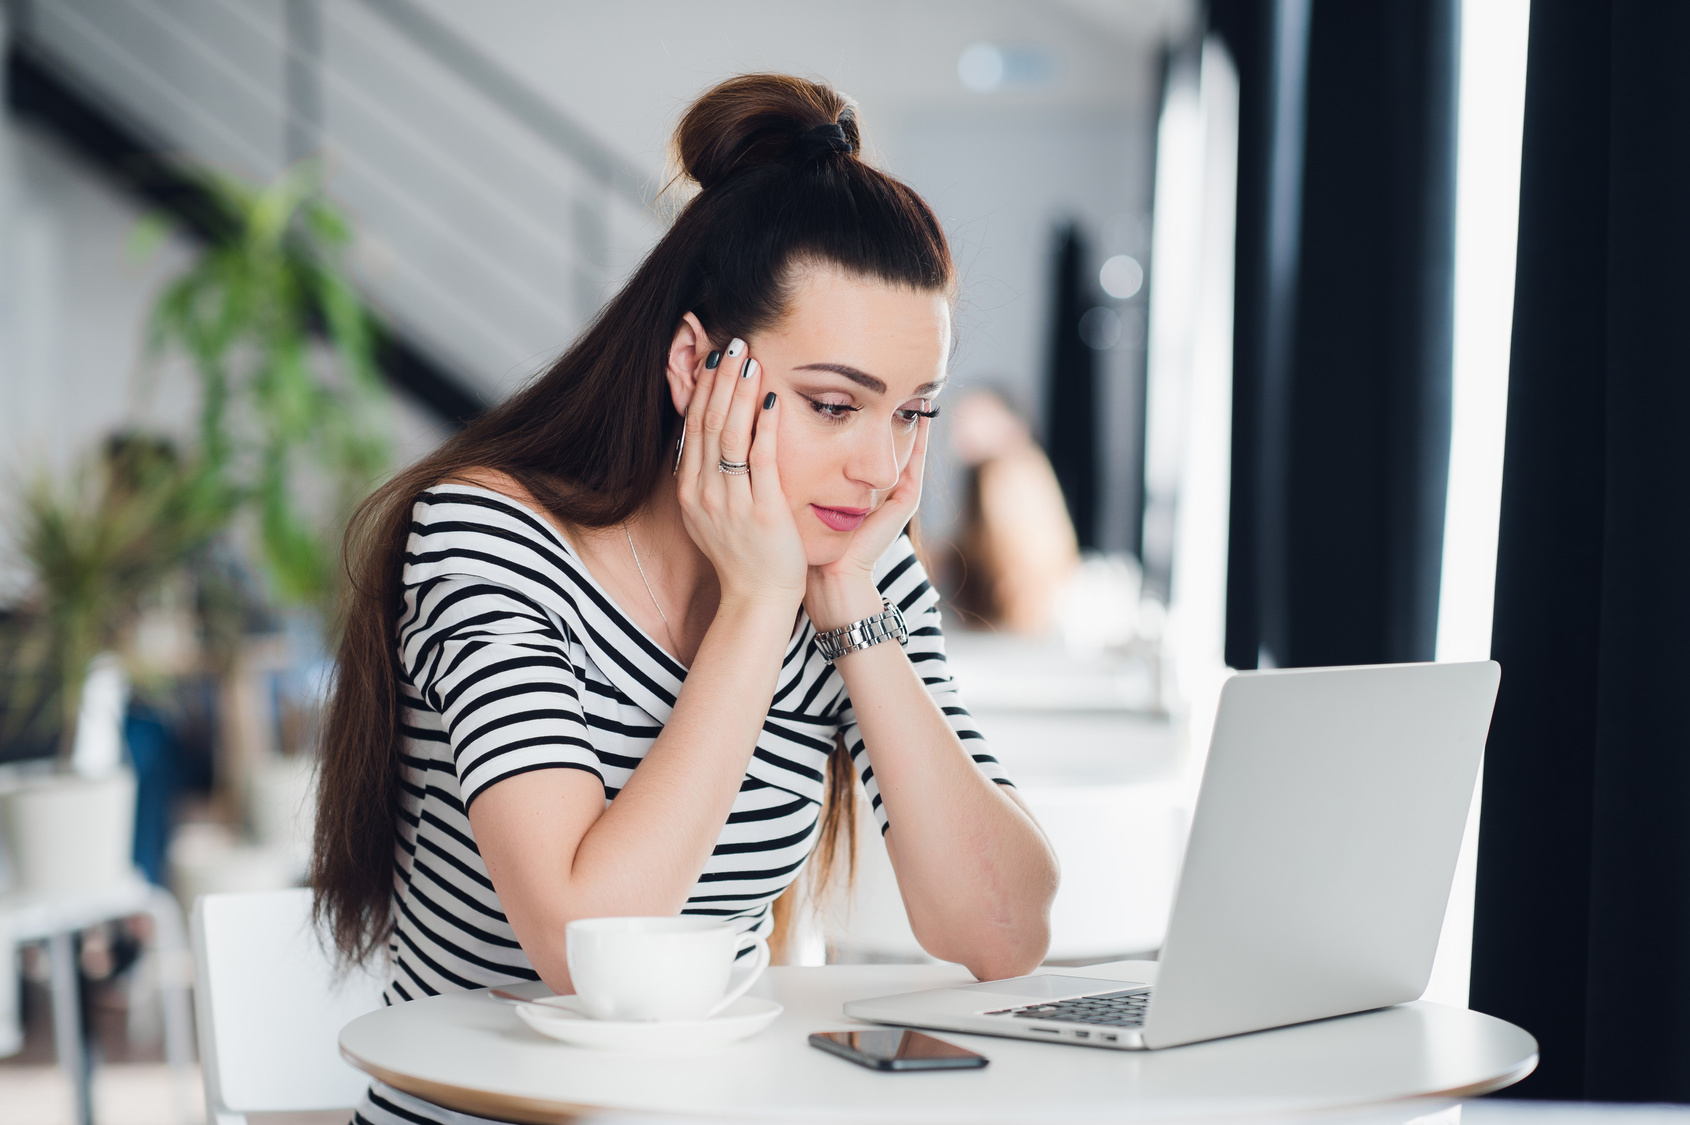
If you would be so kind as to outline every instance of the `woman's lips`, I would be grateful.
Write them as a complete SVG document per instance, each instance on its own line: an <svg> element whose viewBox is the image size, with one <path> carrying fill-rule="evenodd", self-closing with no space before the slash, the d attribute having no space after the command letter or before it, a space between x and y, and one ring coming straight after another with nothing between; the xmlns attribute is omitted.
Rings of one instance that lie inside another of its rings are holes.
<svg viewBox="0 0 1690 1125"><path fill-rule="evenodd" d="M855 531L864 521L871 510L866 508L833 508L812 504L811 508L818 518L831 529L841 532Z"/></svg>

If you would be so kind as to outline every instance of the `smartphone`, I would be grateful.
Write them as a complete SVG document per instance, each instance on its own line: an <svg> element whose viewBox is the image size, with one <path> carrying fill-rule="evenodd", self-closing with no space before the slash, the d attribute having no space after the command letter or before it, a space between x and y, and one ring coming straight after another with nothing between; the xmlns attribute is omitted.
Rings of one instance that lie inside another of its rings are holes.
<svg viewBox="0 0 1690 1125"><path fill-rule="evenodd" d="M814 1047L840 1056L865 1067L885 1071L979 1068L987 1065L989 1060L984 1056L917 1031L898 1029L875 1029L869 1030L814 1033L809 1036L809 1042Z"/></svg>

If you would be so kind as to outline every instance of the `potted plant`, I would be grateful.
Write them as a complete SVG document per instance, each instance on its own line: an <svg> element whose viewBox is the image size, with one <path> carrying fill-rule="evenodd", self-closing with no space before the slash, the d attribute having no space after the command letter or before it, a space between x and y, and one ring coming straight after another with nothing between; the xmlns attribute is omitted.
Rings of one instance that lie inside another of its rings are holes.
<svg viewBox="0 0 1690 1125"><path fill-rule="evenodd" d="M350 225L318 194L315 164L302 161L266 188L254 190L228 177L207 176L202 187L224 233L160 297L151 317L150 350L154 358L173 352L188 358L200 386L198 441L207 465L255 518L259 559L277 601L325 613L334 598L340 529L348 512L388 468L387 398L375 365L373 324L341 265L351 238ZM157 240L166 228L155 222L141 227L138 241Z"/></svg>
<svg viewBox="0 0 1690 1125"><path fill-rule="evenodd" d="M0 624L0 739L55 738L59 749L56 770L0 796L0 811L20 888L106 877L113 865L87 856L66 867L78 844L67 837L99 820L104 849L126 870L134 784L120 770L98 779L78 775L78 744L91 745L90 705L109 701L115 662L97 658L117 646L148 596L214 539L245 544L263 576L266 598L320 623L335 596L339 532L352 506L387 468L386 397L373 365L374 326L339 263L351 236L347 223L316 193L316 170L306 163L260 190L214 175L203 180L203 197L221 234L161 293L151 318L149 354L185 357L200 387L192 455L178 458L167 441L133 436L116 440L68 485L39 478L22 499L17 538L36 585L28 601ZM211 670L223 676L225 709L263 695L244 684L246 639L229 633L229 615L208 621L202 611L198 632ZM219 748L220 785L238 808L252 801L245 788L264 775L262 757L231 734ZM169 225L155 218L137 228L136 251L161 240ZM264 726L225 714L220 727L235 734Z"/></svg>
<svg viewBox="0 0 1690 1125"><path fill-rule="evenodd" d="M121 761L124 679L120 664L109 654L134 618L143 599L227 521L234 498L203 462L183 464L168 439L130 433L115 437L65 485L39 476L23 495L16 529L19 550L32 576L34 589L6 621L1 676L8 689L0 730L7 740L52 738L57 743L57 769L17 782L0 794L0 813L17 892L50 892L99 885L122 877L129 869L135 781Z"/></svg>
<svg viewBox="0 0 1690 1125"><path fill-rule="evenodd" d="M268 598L292 617L293 631L320 636L337 590L340 535L350 510L388 469L387 397L374 363L375 328L341 265L352 234L346 221L318 194L316 165L304 161L265 188L255 190L225 177L209 177L202 185L224 232L161 296L152 315L152 354L186 357L199 383L198 442L206 462L236 497L242 517L238 529L259 565ZM278 756L272 679L278 672L279 638L244 637L221 655L221 715L215 772L224 807L245 817L260 842L283 847L298 834L295 814L310 763Z"/></svg>

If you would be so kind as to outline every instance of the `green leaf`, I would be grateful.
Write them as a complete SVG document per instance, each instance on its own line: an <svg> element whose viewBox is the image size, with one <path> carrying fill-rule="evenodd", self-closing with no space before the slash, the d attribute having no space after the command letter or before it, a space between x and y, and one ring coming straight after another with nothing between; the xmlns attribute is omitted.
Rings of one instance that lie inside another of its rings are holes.
<svg viewBox="0 0 1690 1125"><path fill-rule="evenodd" d="M134 224L126 241L124 252L124 260L131 265L141 265L151 260L175 232L175 223L162 212L152 212L145 215Z"/></svg>
<svg viewBox="0 0 1690 1125"><path fill-rule="evenodd" d="M341 252L354 239L350 222L320 194L321 167L304 160L267 185L254 188L220 173L207 173L202 183L228 223L228 238L210 246L162 292L148 322L148 365L157 365L168 353L180 354L191 362L200 390L197 462L217 486L204 488L206 511L221 511L225 521L242 507L258 516L264 568L277 597L327 607L333 554L344 515L390 466L391 408L374 359L376 331L368 310L341 269ZM332 498L306 486L308 471L330 487Z"/></svg>

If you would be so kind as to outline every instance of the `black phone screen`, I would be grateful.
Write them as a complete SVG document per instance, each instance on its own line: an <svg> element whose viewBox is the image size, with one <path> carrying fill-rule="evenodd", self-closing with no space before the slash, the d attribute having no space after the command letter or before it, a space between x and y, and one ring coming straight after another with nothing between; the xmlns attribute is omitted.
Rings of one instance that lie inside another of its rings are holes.
<svg viewBox="0 0 1690 1125"><path fill-rule="evenodd" d="M810 1045L873 1069L898 1070L977 1068L987 1065L987 1057L917 1031L900 1029L873 1029L869 1030L816 1033L809 1035Z"/></svg>

